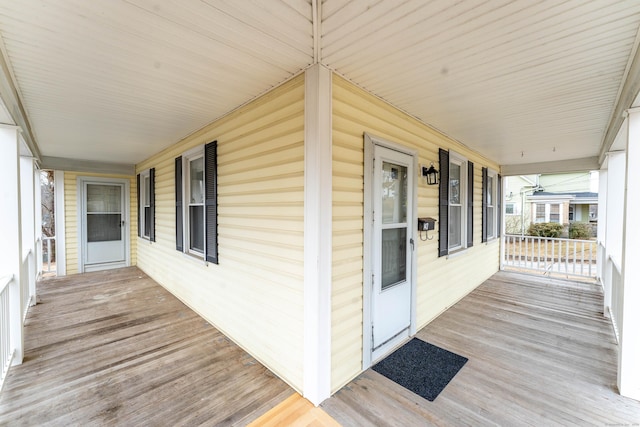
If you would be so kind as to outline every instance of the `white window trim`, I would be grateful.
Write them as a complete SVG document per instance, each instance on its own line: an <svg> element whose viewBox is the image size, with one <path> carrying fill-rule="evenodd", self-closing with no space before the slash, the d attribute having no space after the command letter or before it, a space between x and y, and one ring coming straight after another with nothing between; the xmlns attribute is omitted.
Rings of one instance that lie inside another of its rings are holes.
<svg viewBox="0 0 640 427"><path fill-rule="evenodd" d="M550 205L559 205L559 219L558 223L563 224L562 220L563 218L563 203L552 203L547 202L545 203L539 202L535 202L533 212L533 223L539 223L543 222L547 223L550 222ZM536 213L538 205L544 205L545 209L545 216L544 221L537 221L537 217Z"/></svg>
<svg viewBox="0 0 640 427"><path fill-rule="evenodd" d="M200 145L182 154L182 183L183 189L182 193L183 199L183 252L186 254L203 260L206 259L206 225L203 229L203 237L204 247L202 252L191 249L191 244L190 239L191 235L190 230L190 219L189 215L190 199L190 162L203 157L203 198L206 193L206 171L204 165L204 145ZM203 225L204 223L204 213L203 215ZM204 201L202 205L204 208Z"/></svg>
<svg viewBox="0 0 640 427"><path fill-rule="evenodd" d="M140 227L140 237L146 240L150 240L150 235L144 235L146 226L145 212L144 207L149 206L150 208L150 194L146 194L146 189L145 180L150 179L150 169L140 172L140 198L138 206L139 212L140 224L137 225Z"/></svg>
<svg viewBox="0 0 640 427"><path fill-rule="evenodd" d="M493 232L490 236L487 230L487 241L497 239L497 229L498 225L497 220L497 205L498 207L497 198L498 175L497 171L488 168L487 175L488 179L492 180L493 184L491 188L491 200L494 202L490 206L487 200L487 207L492 207L492 213L491 217L486 220L491 222Z"/></svg>
<svg viewBox="0 0 640 427"><path fill-rule="evenodd" d="M519 208L519 204L515 202L505 202L505 215L512 216L519 215L520 213L518 209ZM513 205L513 213L508 213L507 210L507 206L509 205Z"/></svg>
<svg viewBox="0 0 640 427"><path fill-rule="evenodd" d="M467 213L468 173L468 159L457 152L451 151L449 153L449 171L451 171L451 163L456 164L460 166L460 204L461 208L460 223L460 232L461 244L453 247L450 243L448 249L450 255L454 252L463 250L467 248ZM451 226L451 203L449 199L449 216L448 221L449 229ZM451 198L451 191L449 187L449 198ZM449 242L451 241L451 237L449 233Z"/></svg>

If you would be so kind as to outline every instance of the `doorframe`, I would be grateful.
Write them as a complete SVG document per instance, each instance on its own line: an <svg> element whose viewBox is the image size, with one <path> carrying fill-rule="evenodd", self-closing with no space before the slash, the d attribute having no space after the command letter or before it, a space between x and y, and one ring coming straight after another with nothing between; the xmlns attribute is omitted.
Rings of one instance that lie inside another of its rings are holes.
<svg viewBox="0 0 640 427"><path fill-rule="evenodd" d="M77 224L78 246L78 270L81 274L85 272L84 260L86 247L85 236L85 217L84 213L85 203L85 184L89 183L104 184L122 184L124 187L124 219L125 223L124 227L125 251L125 266L131 266L131 247L130 224L130 180L123 178L111 178L87 176L77 176ZM104 268L109 270L109 267Z"/></svg>
<svg viewBox="0 0 640 427"><path fill-rule="evenodd" d="M374 181L373 170L375 145L397 151L412 157L414 177L418 170L418 151L402 145L370 134L365 132L364 137L364 211L363 234L364 239L363 250L363 326L362 369L366 370L374 363L417 332L416 316L417 300L417 257L416 224L410 224L408 232L415 243L411 255L411 264L410 275L411 279L410 324L408 336L400 335L392 340L374 354L373 348L372 327L373 267L373 256L372 252L374 239L373 230L373 187ZM418 179L414 178L412 192L412 217L417 219L417 201Z"/></svg>

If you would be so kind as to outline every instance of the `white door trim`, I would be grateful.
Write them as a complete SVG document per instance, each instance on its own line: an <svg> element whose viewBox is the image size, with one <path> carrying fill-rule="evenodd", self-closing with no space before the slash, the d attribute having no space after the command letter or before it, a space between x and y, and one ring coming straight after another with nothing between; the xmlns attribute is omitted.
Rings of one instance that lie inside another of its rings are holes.
<svg viewBox="0 0 640 427"><path fill-rule="evenodd" d="M80 273L85 273L85 267L84 263L86 246L85 232L84 197L85 199L84 189L86 183L101 183L122 184L124 188L124 217L125 261L125 266L131 266L130 255L130 181L127 179L84 176L77 176L77 223L78 245L78 268ZM109 265L105 265L103 269L109 269ZM118 265L110 268L120 267L122 265Z"/></svg>
<svg viewBox="0 0 640 427"><path fill-rule="evenodd" d="M375 145L395 150L413 157L413 170L418 172L418 151L393 142L365 133L364 138L364 218L363 279L363 353L362 358L363 362L362 369L366 370L377 360L407 338L405 335L401 335L392 340L383 347L373 352L372 321L372 299L373 273L374 269L372 252L374 239L373 230L373 188L374 178L373 173L374 151ZM410 317L411 323L409 328L408 337L416 333L416 310L417 250L417 243L415 243L411 255L411 300L410 307L411 313ZM417 185L418 179L413 179L412 197L413 207L412 218L417 218ZM409 229L410 237L415 241L416 224L410 224Z"/></svg>

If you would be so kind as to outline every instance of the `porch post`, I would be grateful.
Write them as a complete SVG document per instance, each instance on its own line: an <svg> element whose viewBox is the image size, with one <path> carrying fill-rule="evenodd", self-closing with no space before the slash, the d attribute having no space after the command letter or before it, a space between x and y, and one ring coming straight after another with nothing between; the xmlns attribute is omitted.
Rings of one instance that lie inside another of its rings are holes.
<svg viewBox="0 0 640 427"><path fill-rule="evenodd" d="M598 247L598 251L602 251L605 253L599 253L597 263L597 276L602 286L604 287L604 283L606 258L606 226L607 222L608 186L608 171L602 168L599 172L598 207L597 237ZM605 316L607 316L606 309L605 311Z"/></svg>
<svg viewBox="0 0 640 427"><path fill-rule="evenodd" d="M29 156L20 156L20 190L22 233L21 237L22 245L22 255L21 262L26 263L26 269L21 272L27 276L22 278L24 284L27 288L28 301L23 301L23 304L28 304L33 305L35 301L37 266L36 255L35 210L36 206L35 203L34 160Z"/></svg>
<svg viewBox="0 0 640 427"><path fill-rule="evenodd" d="M640 400L640 335L640 311L637 306L640 296L640 264L637 257L640 252L640 222L638 218L640 207L640 111L636 109L631 109L628 116L628 132L626 166L625 194L622 248L622 278L623 288L622 311L623 315L619 353L618 378L618 386L621 394L625 396Z"/></svg>
<svg viewBox="0 0 640 427"><path fill-rule="evenodd" d="M622 260L623 217L624 197L625 167L626 156L624 152L617 152L608 154L607 192L606 208L605 241L606 255L603 281L604 293L604 313L608 316L612 306L612 298L613 290L612 286L613 278L613 263L620 267Z"/></svg>
<svg viewBox="0 0 640 427"><path fill-rule="evenodd" d="M21 258L22 254L21 233L20 172L19 149L19 128L14 126L0 125L0 183L0 207L0 234L3 242L0 246L0 276L8 275L14 277L9 285L10 345L14 352L13 365L22 364L24 343L22 314L23 306L21 287Z"/></svg>
<svg viewBox="0 0 640 427"><path fill-rule="evenodd" d="M332 269L332 113L332 75L330 70L317 63L305 71L305 100L304 161L305 186L304 191L304 357L303 368L304 396L316 406L330 396L331 386L331 291Z"/></svg>

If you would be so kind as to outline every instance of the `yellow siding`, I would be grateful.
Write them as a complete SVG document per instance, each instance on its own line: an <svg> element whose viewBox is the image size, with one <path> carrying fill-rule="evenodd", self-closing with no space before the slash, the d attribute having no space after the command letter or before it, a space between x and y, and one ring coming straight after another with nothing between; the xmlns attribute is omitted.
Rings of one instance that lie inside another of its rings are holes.
<svg viewBox="0 0 640 427"><path fill-rule="evenodd" d="M138 165L138 171L156 167L156 243L138 240L138 266L299 391L303 388L303 264L304 141L304 76L302 75L280 87ZM215 265L175 251L175 216L174 159L188 149L211 141L218 140L219 265Z"/></svg>
<svg viewBox="0 0 640 427"><path fill-rule="evenodd" d="M81 172L64 171L64 178L65 222L65 245L66 267L66 274L75 274L79 272L78 265L79 250L78 235L78 210L77 178L81 176L108 178L130 179L130 257L131 265L136 265L137 259L137 252L136 248L137 240L137 206L136 181L135 176L104 174L93 174Z"/></svg>
<svg viewBox="0 0 640 427"><path fill-rule="evenodd" d="M334 74L333 83L333 236L332 357L332 391L336 391L360 372L362 363L363 265L364 149L363 133L367 132L417 150L420 163L438 165L438 148L455 150L474 163L474 246L458 257L438 258L437 229L429 234L437 236L431 241L418 241L417 294L417 325L420 329L499 269L499 243L481 244L481 168L486 165L498 171L498 165L360 89ZM418 183L418 216L438 217L438 187Z"/></svg>

